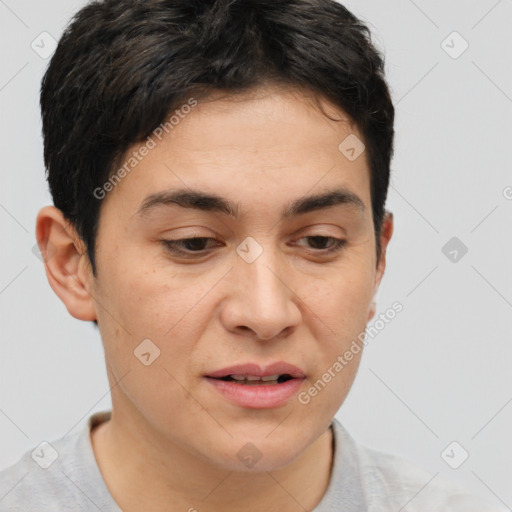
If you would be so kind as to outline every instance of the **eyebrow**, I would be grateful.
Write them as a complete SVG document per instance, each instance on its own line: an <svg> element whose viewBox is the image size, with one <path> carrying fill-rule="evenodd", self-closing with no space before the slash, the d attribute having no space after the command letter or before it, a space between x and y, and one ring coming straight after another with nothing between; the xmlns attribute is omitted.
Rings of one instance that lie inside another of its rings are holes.
<svg viewBox="0 0 512 512"><path fill-rule="evenodd" d="M180 207L200 210L210 212L220 213L237 218L240 212L240 203L234 203L220 196L198 190L188 189L169 190L152 194L145 198L136 213L141 216L158 207L169 205L176 205ZM287 218L331 207L342 205L352 206L364 213L365 205L361 198L354 193L344 188L340 188L325 192L300 198L286 205L281 214L282 218Z"/></svg>

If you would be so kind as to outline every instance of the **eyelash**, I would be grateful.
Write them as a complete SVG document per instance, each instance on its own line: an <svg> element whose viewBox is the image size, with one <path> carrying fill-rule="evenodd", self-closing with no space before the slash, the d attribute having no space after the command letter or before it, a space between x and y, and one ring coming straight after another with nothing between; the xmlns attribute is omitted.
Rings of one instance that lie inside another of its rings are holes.
<svg viewBox="0 0 512 512"><path fill-rule="evenodd" d="M169 252L187 257L204 256L208 249L204 249L197 251L184 250L179 248L192 241L205 240L212 241L216 241L216 239L209 237L190 237L192 238L187 238L172 240L162 240L162 242ZM310 235L299 239L299 240L306 239L311 239L318 238L332 241L332 246L327 249L311 249L318 254L333 254L339 252L345 248L347 241L345 240L330 236L320 235Z"/></svg>

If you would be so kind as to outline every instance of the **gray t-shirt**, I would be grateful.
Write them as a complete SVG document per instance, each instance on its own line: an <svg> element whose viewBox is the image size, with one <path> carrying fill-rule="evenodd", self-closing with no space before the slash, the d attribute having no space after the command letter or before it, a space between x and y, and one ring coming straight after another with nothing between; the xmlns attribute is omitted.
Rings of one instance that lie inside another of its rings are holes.
<svg viewBox="0 0 512 512"><path fill-rule="evenodd" d="M406 460L370 449L356 443L340 423L335 418L332 423L334 444L334 458L331 477L326 493L313 512L437 512L497 512L463 490L430 475ZM110 494L96 462L90 439L90 428L110 418L110 411L104 411L91 416L82 430L50 443L43 443L33 450L28 452L14 465L0 472L0 512L70 512L87 511L122 512Z"/></svg>

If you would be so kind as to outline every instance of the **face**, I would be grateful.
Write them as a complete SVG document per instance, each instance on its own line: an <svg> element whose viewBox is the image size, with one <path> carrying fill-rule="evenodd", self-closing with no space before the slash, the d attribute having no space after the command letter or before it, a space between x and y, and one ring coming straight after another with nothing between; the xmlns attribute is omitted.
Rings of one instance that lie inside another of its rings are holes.
<svg viewBox="0 0 512 512"><path fill-rule="evenodd" d="M370 177L366 152L351 160L337 148L350 135L363 138L342 112L324 102L325 110L343 120L331 121L317 108L310 96L284 89L259 89L242 97L213 97L201 101L158 139L156 144L102 200L96 250L97 274L89 283L112 382L113 411L149 433L156 443L168 443L190 454L230 470L247 470L236 455L246 443L253 443L262 457L255 470L279 469L292 461L325 431L349 391L359 363L360 351L340 371L332 370L338 358L350 348L372 315L372 300L384 266L378 265L370 197ZM306 391L319 381L314 397ZM247 374L259 380L237 382ZM144 144L138 144L127 152L139 151ZM271 375L281 375L277 383ZM331 368L331 379L324 375Z"/></svg>

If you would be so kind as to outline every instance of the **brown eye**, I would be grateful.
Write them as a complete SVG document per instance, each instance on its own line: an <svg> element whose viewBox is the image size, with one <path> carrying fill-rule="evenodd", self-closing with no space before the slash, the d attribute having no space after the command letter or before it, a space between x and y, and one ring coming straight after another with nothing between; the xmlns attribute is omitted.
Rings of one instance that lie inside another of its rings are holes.
<svg viewBox="0 0 512 512"><path fill-rule="evenodd" d="M173 240L162 240L168 250L174 253L189 255L193 255L195 253L203 253L210 249L209 244L212 245L211 242L217 242L217 240L213 238L205 237L196 237L192 238L188 238Z"/></svg>
<svg viewBox="0 0 512 512"><path fill-rule="evenodd" d="M299 240L307 240L307 244L306 248L312 249L316 251L323 251L327 253L341 250L346 244L346 240L340 239L334 237L321 235L306 236Z"/></svg>

